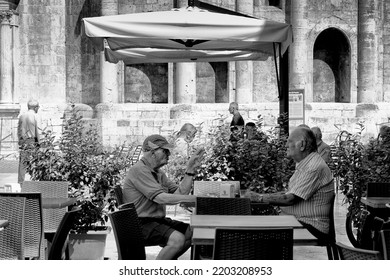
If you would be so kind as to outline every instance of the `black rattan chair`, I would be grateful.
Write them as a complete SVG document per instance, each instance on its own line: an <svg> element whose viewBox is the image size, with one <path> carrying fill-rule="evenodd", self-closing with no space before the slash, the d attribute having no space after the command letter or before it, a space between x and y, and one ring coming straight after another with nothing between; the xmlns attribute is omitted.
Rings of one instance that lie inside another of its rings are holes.
<svg viewBox="0 0 390 280"><path fill-rule="evenodd" d="M0 233L0 260L13 260L17 259L24 260L24 230L25 212L26 198L22 197L12 197L0 196L0 219L4 219L9 221L9 226Z"/></svg>
<svg viewBox="0 0 390 280"><path fill-rule="evenodd" d="M73 226L78 212L81 211L81 208L76 208L72 210L65 213L62 219L54 236L50 250L48 255L48 259L51 260L59 260L63 259L64 254L63 253L63 249L69 233ZM66 254L65 259L66 259L70 258Z"/></svg>
<svg viewBox="0 0 390 280"><path fill-rule="evenodd" d="M383 259L381 253L378 251L369 250L352 247L346 245L339 242L336 242L336 246L338 251L340 260L379 260Z"/></svg>
<svg viewBox="0 0 390 280"><path fill-rule="evenodd" d="M390 258L390 229L385 229L380 231L380 241L382 253L385 260L389 260Z"/></svg>
<svg viewBox="0 0 390 280"><path fill-rule="evenodd" d="M15 197L23 197L26 199L25 206L24 233L24 258L29 259L44 259L44 252L43 243L44 236L42 206L41 193L0 193L0 196Z"/></svg>
<svg viewBox="0 0 390 280"><path fill-rule="evenodd" d="M220 260L293 260L293 228L275 228L253 229L221 228L217 228L215 236L214 245L213 259Z"/></svg>
<svg viewBox="0 0 390 280"><path fill-rule="evenodd" d="M338 258L338 254L337 249L335 244L336 242L335 224L334 221L334 207L335 199L336 195L334 193L331 200L331 204L329 212L329 229L328 240L326 241L320 242L320 246L326 246L328 258L330 260L337 260Z"/></svg>
<svg viewBox="0 0 390 280"><path fill-rule="evenodd" d="M117 201L118 205L120 205L124 204L122 189L120 186L116 186L114 187L114 191Z"/></svg>
<svg viewBox="0 0 390 280"><path fill-rule="evenodd" d="M127 207L122 210L120 210L110 213L109 216L112 225L117 247L119 260L145 260L146 258L145 247L141 227L135 207L130 204L126 204Z"/></svg>
<svg viewBox="0 0 390 280"><path fill-rule="evenodd" d="M251 215L251 203L249 198L225 198L203 197L196 197L196 214L199 215Z"/></svg>
<svg viewBox="0 0 390 280"><path fill-rule="evenodd" d="M199 215L251 215L251 203L249 198L225 198L203 197L196 197L196 214ZM212 259L213 245L200 245L198 250L199 252L199 258L204 259Z"/></svg>

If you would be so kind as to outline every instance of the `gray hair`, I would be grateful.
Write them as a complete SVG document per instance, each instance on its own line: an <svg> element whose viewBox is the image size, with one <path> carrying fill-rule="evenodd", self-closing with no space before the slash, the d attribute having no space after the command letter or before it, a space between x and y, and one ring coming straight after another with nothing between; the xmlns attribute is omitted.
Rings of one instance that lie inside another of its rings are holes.
<svg viewBox="0 0 390 280"><path fill-rule="evenodd" d="M317 139L321 140L322 138L322 133L320 128L316 126L314 127L311 128L311 129L313 132L316 138Z"/></svg>
<svg viewBox="0 0 390 280"><path fill-rule="evenodd" d="M300 127L300 128L302 132L303 139L306 143L305 149L309 151L310 153L313 152L317 152L316 136L314 135L313 131L309 128L304 127Z"/></svg>
<svg viewBox="0 0 390 280"><path fill-rule="evenodd" d="M31 99L30 99L27 104L28 109L32 109L38 107L39 107L39 102L37 100Z"/></svg>

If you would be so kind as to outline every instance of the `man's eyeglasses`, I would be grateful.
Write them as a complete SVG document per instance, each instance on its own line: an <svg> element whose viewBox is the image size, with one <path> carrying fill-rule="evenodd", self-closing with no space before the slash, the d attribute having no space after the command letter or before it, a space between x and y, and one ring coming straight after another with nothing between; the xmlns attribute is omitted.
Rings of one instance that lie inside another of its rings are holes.
<svg viewBox="0 0 390 280"><path fill-rule="evenodd" d="M159 148L164 151L162 152L164 152L166 156L170 156L171 153L170 150L162 148Z"/></svg>

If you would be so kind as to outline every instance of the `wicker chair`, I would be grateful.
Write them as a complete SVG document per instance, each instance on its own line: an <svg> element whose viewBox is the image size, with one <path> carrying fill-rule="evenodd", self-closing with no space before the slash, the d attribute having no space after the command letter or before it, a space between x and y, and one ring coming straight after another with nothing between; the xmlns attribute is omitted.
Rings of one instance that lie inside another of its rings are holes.
<svg viewBox="0 0 390 280"><path fill-rule="evenodd" d="M145 248L144 241L141 229L141 225L138 218L134 205L129 204L125 209L116 211L109 214L109 216L113 229L117 247L118 251L118 260L145 260L146 258Z"/></svg>
<svg viewBox="0 0 390 280"><path fill-rule="evenodd" d="M120 186L115 186L114 189L115 196L118 204L119 205L125 204L124 203L122 189Z"/></svg>
<svg viewBox="0 0 390 280"><path fill-rule="evenodd" d="M133 155L131 157L131 164L133 165L138 162L139 159L142 153L142 145L138 145L134 151Z"/></svg>
<svg viewBox="0 0 390 280"><path fill-rule="evenodd" d="M43 249L41 252L41 247L43 243L44 234L43 231L43 223L42 210L41 193L0 193L0 197L23 197L26 199L25 212L25 217L24 221L25 225L24 230L24 257L27 259L37 259L44 258Z"/></svg>
<svg viewBox="0 0 390 280"><path fill-rule="evenodd" d="M121 210L127 209L130 208L134 208L134 204L130 202L126 203L124 203L118 206L118 209Z"/></svg>
<svg viewBox="0 0 390 280"><path fill-rule="evenodd" d="M68 189L69 183L65 181L24 181L22 185L22 192L39 192L42 194L42 198L68 198ZM45 234L50 233L54 234L56 232L59 225L63 217L67 210L66 208L58 208L56 209L43 209L44 229Z"/></svg>
<svg viewBox="0 0 390 280"><path fill-rule="evenodd" d="M26 198L22 197L10 197L0 196L0 219L5 219L9 221L9 226L0 233L0 259L17 259L24 260L24 226L25 212Z"/></svg>
<svg viewBox="0 0 390 280"><path fill-rule="evenodd" d="M196 214L199 215L251 215L251 203L249 198L224 198L202 197L196 197ZM200 245L198 250L199 252L199 259L211 259L212 257L213 245Z"/></svg>
<svg viewBox="0 0 390 280"><path fill-rule="evenodd" d="M390 197L390 183L382 182L369 182L367 185L367 197Z"/></svg>
<svg viewBox="0 0 390 280"><path fill-rule="evenodd" d="M390 229L385 229L380 231L380 239L381 249L383 256L385 260L389 260L390 258Z"/></svg>
<svg viewBox="0 0 390 280"><path fill-rule="evenodd" d="M73 226L78 212L81 211L81 208L77 208L67 212L66 212L62 219L60 224L54 236L50 250L48 254L48 259L51 260L59 260L63 259L63 249L69 233ZM65 259L69 259L69 255L67 254L66 253Z"/></svg>
<svg viewBox="0 0 390 280"><path fill-rule="evenodd" d="M335 244L336 242L335 224L334 221L334 211L335 195L334 193L331 199L331 204L329 212L329 232L328 236L329 236L328 240L323 242L320 241L319 247L320 246L326 246L328 258L330 260L337 260L338 258L338 254L337 249Z"/></svg>
<svg viewBox="0 0 390 280"><path fill-rule="evenodd" d="M251 204L249 198L224 198L202 197L196 197L196 214L199 215L251 215Z"/></svg>
<svg viewBox="0 0 390 280"><path fill-rule="evenodd" d="M221 228L217 228L214 241L214 246L213 259L220 260L293 260L293 228L276 228L254 229Z"/></svg>
<svg viewBox="0 0 390 280"><path fill-rule="evenodd" d="M339 258L342 260L379 260L383 259L381 253L378 251L369 250L351 247L346 245L339 242L336 242L336 246L339 254Z"/></svg>

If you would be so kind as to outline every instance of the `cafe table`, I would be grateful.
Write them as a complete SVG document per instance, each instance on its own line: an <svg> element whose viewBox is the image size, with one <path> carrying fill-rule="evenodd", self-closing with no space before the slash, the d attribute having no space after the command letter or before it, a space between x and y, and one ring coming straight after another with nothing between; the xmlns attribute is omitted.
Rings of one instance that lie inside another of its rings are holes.
<svg viewBox="0 0 390 280"><path fill-rule="evenodd" d="M361 202L367 206L378 209L381 208L387 208L386 204L389 204L390 202L390 197L362 197L361 200Z"/></svg>
<svg viewBox="0 0 390 280"><path fill-rule="evenodd" d="M270 215L266 216L254 215L243 216L223 215L191 215L191 226L193 230L192 242L193 246L192 253L192 259L198 259L197 247L200 245L214 245L215 229L220 227L229 228L253 228L257 229L266 228L271 228L292 227L294 230L294 246L315 246L319 245L318 239L315 237L307 230L303 226L293 215L280 215L276 216Z"/></svg>
<svg viewBox="0 0 390 280"><path fill-rule="evenodd" d="M390 213L389 212L390 209L385 205L390 204L390 197L362 197L360 201L365 205L367 206L367 210L371 213L371 215L377 216L383 219L387 220L387 217L388 219Z"/></svg>

